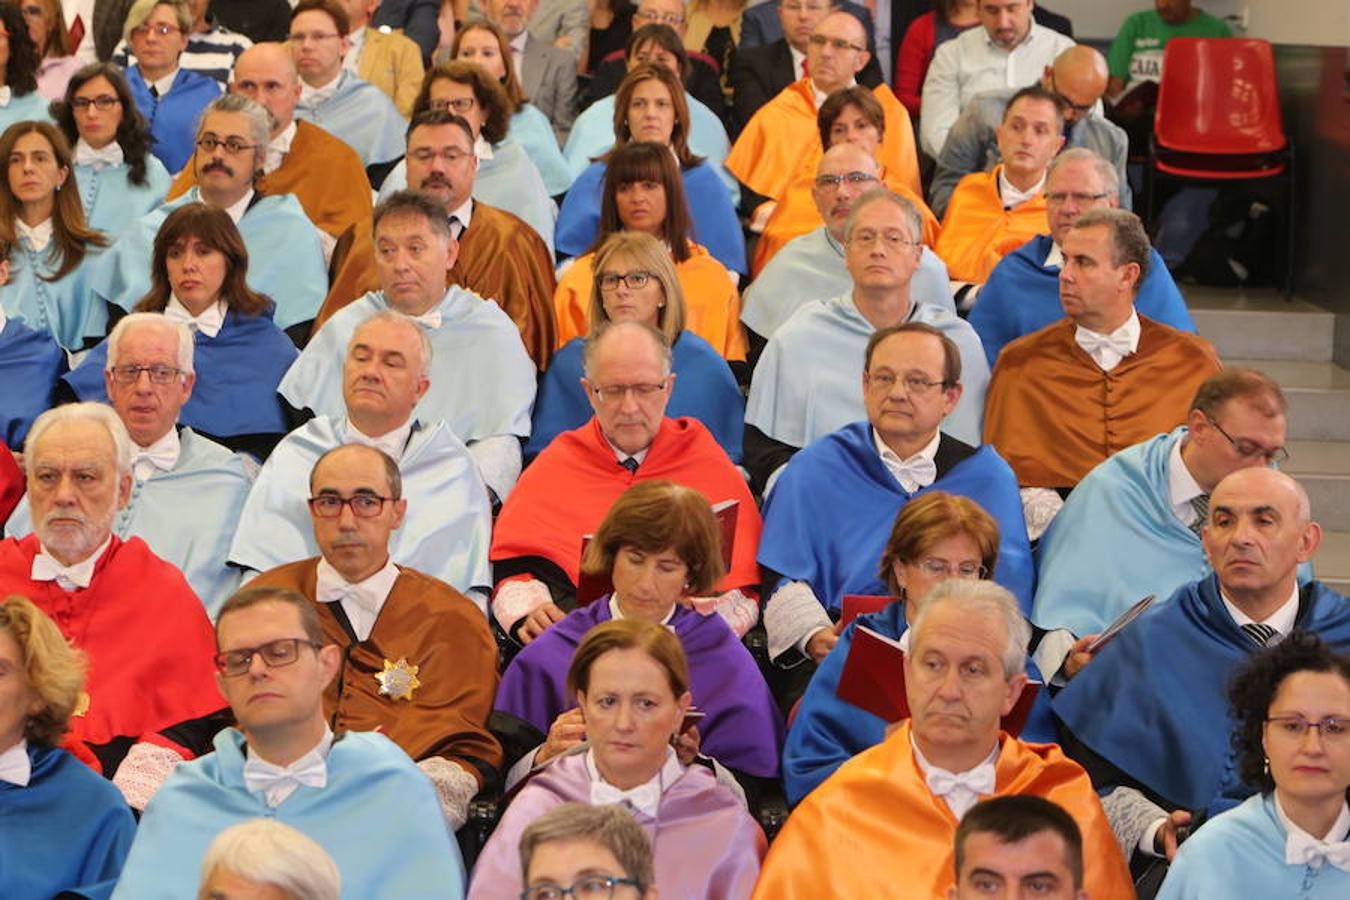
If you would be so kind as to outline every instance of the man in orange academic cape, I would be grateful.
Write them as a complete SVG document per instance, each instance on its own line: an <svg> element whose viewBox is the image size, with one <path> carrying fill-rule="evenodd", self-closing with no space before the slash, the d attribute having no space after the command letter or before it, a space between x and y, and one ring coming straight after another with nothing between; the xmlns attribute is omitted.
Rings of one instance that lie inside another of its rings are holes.
<svg viewBox="0 0 1350 900"><path fill-rule="evenodd" d="M1062 102L1038 84L1018 91L1009 102L996 135L1003 162L990 171L971 173L960 180L948 204L936 248L953 281L982 285L1003 256L1048 229L1044 193L1048 165L1064 143Z"/></svg>
<svg viewBox="0 0 1350 900"><path fill-rule="evenodd" d="M1026 684L1025 649L1030 629L1010 592L993 582L949 580L931 591L911 626L912 642L903 665L910 717L882 743L854 757L802 801L772 845L753 896L757 900L802 900L821 897L940 897L954 884L953 840L960 818L983 798L1019 794L1037 795L1058 804L1072 815L1083 836L1086 867L1084 886L1093 900L1125 900L1135 897L1130 873L1086 772L1052 744L1028 744L999 731L999 717L1012 709Z"/></svg>
<svg viewBox="0 0 1350 900"><path fill-rule="evenodd" d="M408 188L436 196L450 219L460 251L447 279L453 284L498 303L519 328L526 350L540 370L545 369L557 345L552 308L555 280L551 254L539 236L514 214L482 203L472 196L479 161L473 153L474 140L468 122L453 113L432 110L418 114L408 128L406 161ZM315 331L343 307L381 286L376 270L372 214L353 226L348 246L339 250L334 261L332 286L315 321Z"/></svg>
<svg viewBox="0 0 1350 900"><path fill-rule="evenodd" d="M1222 368L1210 342L1138 315L1133 303L1151 264L1152 249L1140 220L1131 212L1106 207L1082 214L1064 238L1059 290L1066 318L1007 344L998 358L986 397L983 440L994 445L1013 469L1022 488L1072 488L1097 465L1115 453L1184 424L1199 385Z"/></svg>
<svg viewBox="0 0 1350 900"><path fill-rule="evenodd" d="M857 18L839 10L822 19L811 36L807 52L808 75L787 87L751 118L726 159L725 167L753 192L775 202L783 198L793 178L802 170L813 170L823 150L818 137L817 112L830 93L855 85L855 76L868 62L866 32ZM922 196L913 131L907 112L884 83L872 91L885 113L885 135L876 156L883 168L917 196Z"/></svg>
<svg viewBox="0 0 1350 900"><path fill-rule="evenodd" d="M369 217L372 210L371 189L359 156L345 143L315 124L295 120L294 112L302 87L291 55L281 44L263 43L246 49L235 63L229 91L252 98L269 110L273 119L271 138L264 156L263 173L254 185L262 195L294 194L310 220L323 234L328 252L347 229L363 217ZM177 176L167 198L171 200L196 185L194 167L188 166Z"/></svg>

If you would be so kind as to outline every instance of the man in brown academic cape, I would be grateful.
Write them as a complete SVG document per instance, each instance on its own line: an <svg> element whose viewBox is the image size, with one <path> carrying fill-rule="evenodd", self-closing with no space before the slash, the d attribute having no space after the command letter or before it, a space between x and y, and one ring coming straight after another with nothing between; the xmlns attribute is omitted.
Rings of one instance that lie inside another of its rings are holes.
<svg viewBox="0 0 1350 900"><path fill-rule="evenodd" d="M320 127L294 118L294 111L302 89L292 56L281 44L262 43L243 51L235 64L229 91L247 96L264 106L273 116L271 139L263 158L262 175L254 184L262 195L294 194L308 217L324 235L329 249L349 227L372 214L371 188L359 156L349 146ZM178 175L168 195L171 200L197 184L193 167L188 166Z"/></svg>
<svg viewBox="0 0 1350 900"><path fill-rule="evenodd" d="M1201 383L1221 369L1217 353L1206 340L1137 315L1134 298L1151 264L1151 248L1142 224L1134 214L1120 209L1096 209L1083 214L1063 239L1064 263L1059 276L1060 301L1068 317L1007 344L998 359L986 397L984 437L1012 467L1022 488L1072 488L1094 467L1114 453L1185 423L1192 398Z"/></svg>
<svg viewBox="0 0 1350 900"><path fill-rule="evenodd" d="M443 206L459 244L459 255L449 274L449 282L498 303L516 324L529 355L542 371L556 348L552 303L556 285L551 255L541 238L517 216L475 200L472 195L478 165L471 128L461 117L435 109L415 116L407 132L407 188L432 194ZM348 247L340 249L334 261L332 286L314 325L316 331L328 318L354 300L381 287L374 263L373 229L369 217L354 227Z"/></svg>
<svg viewBox="0 0 1350 900"><path fill-rule="evenodd" d="M464 823L471 799L501 764L501 748L486 726L497 684L497 650L482 609L446 583L391 562L388 546L391 533L401 526L406 509L398 465L380 449L351 443L329 451L320 458L311 471L308 504L321 557L288 564L261 574L251 584L293 589L315 603L327 639L343 650L339 674L325 688L324 705L333 731L379 731L404 749L435 785L447 821L456 829Z"/></svg>

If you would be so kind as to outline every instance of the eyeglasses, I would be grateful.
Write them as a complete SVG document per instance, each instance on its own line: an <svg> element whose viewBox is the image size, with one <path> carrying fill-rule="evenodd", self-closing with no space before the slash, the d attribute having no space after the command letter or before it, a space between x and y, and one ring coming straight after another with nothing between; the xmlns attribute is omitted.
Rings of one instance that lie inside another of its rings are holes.
<svg viewBox="0 0 1350 900"><path fill-rule="evenodd" d="M218 148L224 148L230 155L236 155L250 149L254 149L260 145L246 143L238 137L232 136L223 140L207 134L196 141L196 147L209 154L214 152Z"/></svg>
<svg viewBox="0 0 1350 900"><path fill-rule="evenodd" d="M520 895L521 900L560 900L568 895L576 900L610 900L614 895L615 889L620 886L630 886L641 891L642 886L636 879L594 875L582 877L567 887L550 884L539 885L526 888Z"/></svg>
<svg viewBox="0 0 1350 900"><path fill-rule="evenodd" d="M283 667L294 663L298 659L300 646L309 646L319 650L321 645L303 638L288 638L275 640L259 646L220 652L214 658L215 667L227 677L236 677L247 673L251 667L253 657L259 654L268 668Z"/></svg>
<svg viewBox="0 0 1350 900"><path fill-rule="evenodd" d="M1276 732L1298 740L1302 740L1310 729L1317 729L1321 738L1326 741L1338 741L1344 739L1350 731L1350 718L1329 716L1317 721L1309 721L1299 714L1268 717L1265 721L1275 726Z"/></svg>
<svg viewBox="0 0 1350 900"><path fill-rule="evenodd" d="M933 557L927 557L917 562L917 567L930 577L942 579L949 578L972 579L984 579L988 573L987 568L981 564L971 563L962 563L955 566L946 561Z"/></svg>
<svg viewBox="0 0 1350 900"><path fill-rule="evenodd" d="M675 26L685 22L685 16L672 13L664 14L651 11L639 11L633 14L633 18L666 25L671 26Z"/></svg>
<svg viewBox="0 0 1350 900"><path fill-rule="evenodd" d="M658 394L666 388L666 382L657 383L644 383L640 384L592 386L591 391L602 404L615 404L621 402L630 392L639 400L648 399Z"/></svg>
<svg viewBox="0 0 1350 900"><path fill-rule="evenodd" d="M297 44L302 44L307 42L318 43L322 41L341 37L338 33L309 32L302 33L291 33L287 38L289 42Z"/></svg>
<svg viewBox="0 0 1350 900"><path fill-rule="evenodd" d="M915 396L922 396L930 393L934 388L945 385L944 380L930 380L918 375L909 375L901 378L887 371L866 374L869 386L887 392L893 390L897 383L902 383L909 394Z"/></svg>
<svg viewBox="0 0 1350 900"><path fill-rule="evenodd" d="M177 377L185 373L183 369L163 364L142 365L124 364L111 367L113 379L116 383L128 385L137 383L142 372L148 374L151 383L161 385L169 384Z"/></svg>
<svg viewBox="0 0 1350 900"><path fill-rule="evenodd" d="M1230 443L1238 455L1245 459L1250 459L1260 457L1264 459L1268 465L1280 465L1289 459L1289 451L1283 446L1272 449L1268 449L1252 441L1244 439L1240 440L1234 438L1216 421L1206 413L1206 420L1218 430Z"/></svg>
<svg viewBox="0 0 1350 900"><path fill-rule="evenodd" d="M874 174L858 171L842 174L827 174L817 175L815 179L816 186L822 188L838 188L841 184L860 185L871 183L878 179Z"/></svg>
<svg viewBox="0 0 1350 900"><path fill-rule="evenodd" d="M457 148L445 148L439 151L429 148L421 148L408 155L413 159L423 164L429 163L434 159L438 158L450 164L455 164L471 158L474 154Z"/></svg>
<svg viewBox="0 0 1350 900"><path fill-rule="evenodd" d="M601 273L598 277L599 286L601 291L606 293L615 291L621 282L632 291L645 287L650 280L655 277L654 273L641 270L636 270L624 273L607 272Z"/></svg>
<svg viewBox="0 0 1350 900"><path fill-rule="evenodd" d="M1095 105L1096 101L1088 104L1079 104L1074 102L1058 90L1055 84L1053 75L1052 74L1050 80L1051 92L1053 95L1067 111L1072 112L1081 116L1086 115L1091 112Z"/></svg>
<svg viewBox="0 0 1350 900"><path fill-rule="evenodd" d="M444 99L431 101L431 109L439 111L452 111L462 114L471 111L477 103L476 97L464 97L462 98Z"/></svg>
<svg viewBox="0 0 1350 900"><path fill-rule="evenodd" d="M374 518L380 514L385 503L393 499L368 493L359 493L345 499L337 494L323 494L307 499L307 505L314 515L321 518L338 518L345 506L350 506L353 515L359 518Z"/></svg>
<svg viewBox="0 0 1350 900"><path fill-rule="evenodd" d="M93 98L86 98L82 97L71 99L70 104L74 111L85 112L92 106L101 111L106 111L120 103L120 99L112 95L101 95Z"/></svg>
<svg viewBox="0 0 1350 900"><path fill-rule="evenodd" d="M828 45L837 51L852 50L856 52L862 52L866 50L866 47L857 46L846 40L841 38L830 38L823 35L814 34L809 37L809 43L818 48L823 48Z"/></svg>
<svg viewBox="0 0 1350 900"><path fill-rule="evenodd" d="M162 37L181 32L181 29L174 25L166 23L160 23L156 24L143 24L132 29L130 34L137 37L143 38L152 33Z"/></svg>
<svg viewBox="0 0 1350 900"><path fill-rule="evenodd" d="M1085 205L1106 199L1110 196L1108 192L1093 193L1079 192L1054 192L1045 194L1046 203L1062 204L1068 200L1072 199L1076 205Z"/></svg>
<svg viewBox="0 0 1350 900"><path fill-rule="evenodd" d="M908 246L917 246L918 242L909 239L905 232L898 229L875 230L871 229L858 229L848 238L848 242L866 246L880 240L890 249L898 249Z"/></svg>

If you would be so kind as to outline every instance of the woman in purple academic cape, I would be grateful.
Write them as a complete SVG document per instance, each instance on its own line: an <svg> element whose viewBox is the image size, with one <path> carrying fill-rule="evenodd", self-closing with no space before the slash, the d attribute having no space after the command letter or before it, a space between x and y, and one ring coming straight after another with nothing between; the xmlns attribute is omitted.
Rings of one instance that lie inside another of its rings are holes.
<svg viewBox="0 0 1350 900"><path fill-rule="evenodd" d="M566 802L621 805L644 828L652 842L656 885L662 897L694 897L721 900L750 897L766 847L765 836L737 797L701 764L691 764L693 743L682 732L691 701L688 666L679 641L668 628L634 617L607 622L592 628L579 645L567 675L568 690L575 696L588 740L555 759L526 783L506 811L478 861L468 900L515 900L523 888L518 844L523 830L543 813ZM640 564L650 585L671 577L684 565L662 553L648 553Z"/></svg>
<svg viewBox="0 0 1350 900"><path fill-rule="evenodd" d="M704 615L686 606L687 598L710 593L723 571L720 528L703 494L661 479L636 483L616 501L589 546L583 568L588 574L609 576L614 592L568 614L525 647L508 666L497 693L496 710L509 716L545 743L533 756L537 766L581 741L575 695L564 685L566 669L584 635L601 622L629 618L666 625L678 637L690 665L692 705L704 715L697 727L702 752L734 771L761 778L777 778L784 729L782 717L752 656L719 615Z"/></svg>

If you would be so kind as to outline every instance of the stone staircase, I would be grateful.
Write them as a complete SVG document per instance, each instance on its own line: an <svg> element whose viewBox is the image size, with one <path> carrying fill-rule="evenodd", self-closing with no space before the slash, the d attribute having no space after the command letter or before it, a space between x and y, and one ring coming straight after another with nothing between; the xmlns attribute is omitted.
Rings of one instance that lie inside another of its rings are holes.
<svg viewBox="0 0 1350 900"><path fill-rule="evenodd" d="M1287 302L1272 290L1226 290L1185 285L1181 286L1201 334L1216 345L1226 365L1250 366L1264 371L1282 385L1290 404L1287 441L1291 457L1282 468L1303 483L1311 498L1314 518L1323 526L1324 538L1313 562L1318 578L1342 593L1350 594L1350 370L1333 363L1334 316L1328 311L1298 299Z"/></svg>

